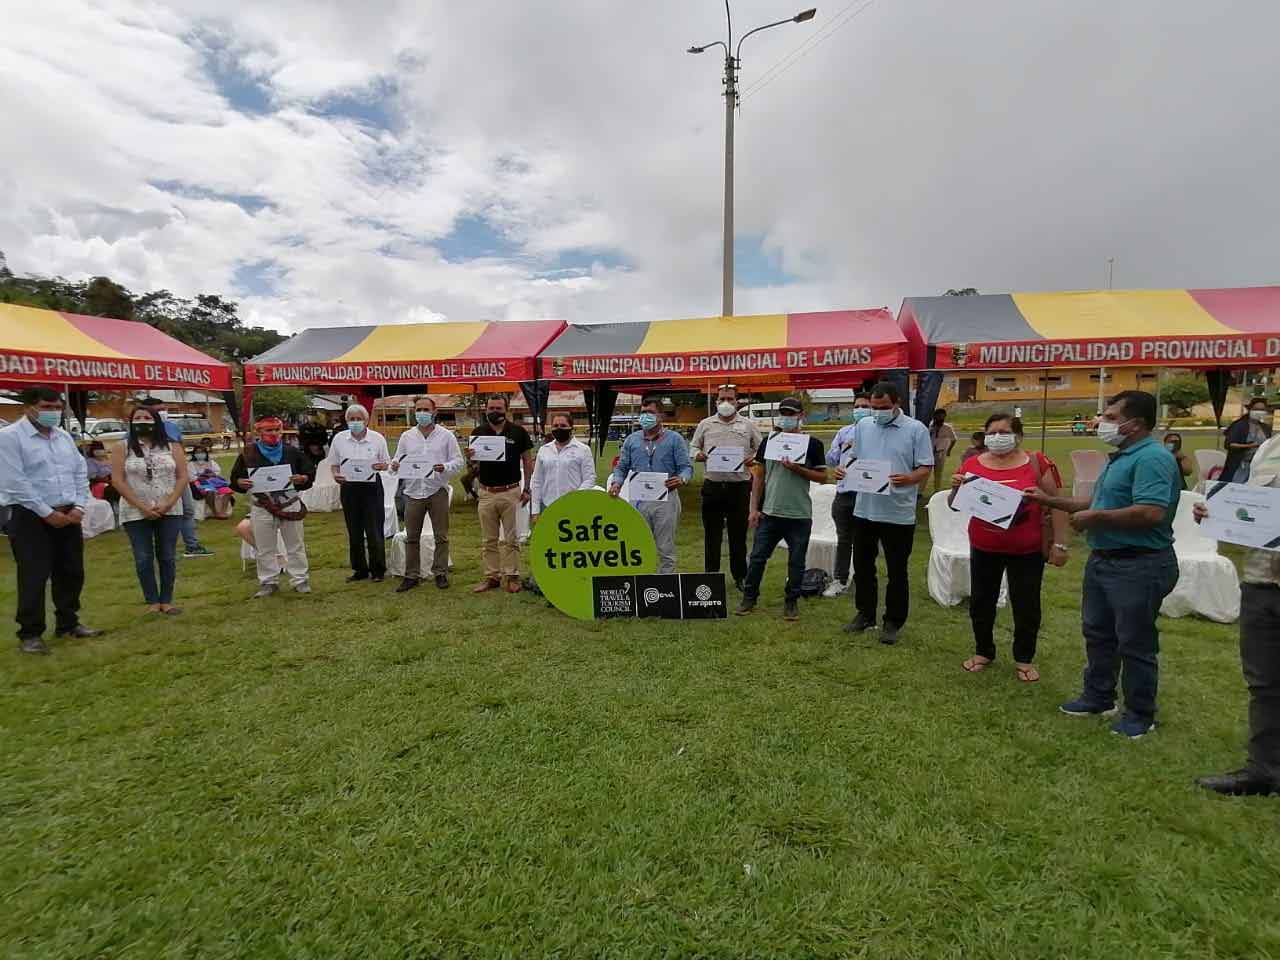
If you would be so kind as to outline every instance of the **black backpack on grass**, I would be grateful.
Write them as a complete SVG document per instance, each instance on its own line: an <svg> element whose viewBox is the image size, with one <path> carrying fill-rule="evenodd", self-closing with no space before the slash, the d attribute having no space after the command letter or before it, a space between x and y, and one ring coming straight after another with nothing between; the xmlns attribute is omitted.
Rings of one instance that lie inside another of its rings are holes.
<svg viewBox="0 0 1280 960"><path fill-rule="evenodd" d="M799 590L801 596L806 597L820 596L830 583L832 578L826 571L819 568L810 568L805 571L802 577Z"/></svg>

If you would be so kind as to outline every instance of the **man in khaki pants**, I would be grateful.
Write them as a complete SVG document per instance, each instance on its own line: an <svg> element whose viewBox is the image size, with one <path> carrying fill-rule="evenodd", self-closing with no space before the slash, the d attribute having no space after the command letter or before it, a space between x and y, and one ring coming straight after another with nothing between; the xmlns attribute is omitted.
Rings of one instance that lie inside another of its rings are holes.
<svg viewBox="0 0 1280 960"><path fill-rule="evenodd" d="M415 403L415 427L400 436L390 470L401 475L401 464L408 460L402 476L405 502L406 547L404 576L396 592L406 592L420 585L424 572L421 568L421 537L425 519L429 516L435 544L431 570L436 587L443 589L448 588L449 546L449 483L463 469L463 457L456 437L445 428L436 424L436 403L430 396L421 396Z"/></svg>
<svg viewBox="0 0 1280 960"><path fill-rule="evenodd" d="M520 509L530 501L530 485L533 472L532 442L526 430L508 420L508 404L505 396L495 395L487 400L485 414L486 422L472 431L473 444L467 448L467 456L477 473L478 511L482 534L482 557L485 577L472 591L478 593L504 587L510 594L521 591L517 540L517 516ZM482 460L475 456L474 437L502 437L505 441L500 460Z"/></svg>

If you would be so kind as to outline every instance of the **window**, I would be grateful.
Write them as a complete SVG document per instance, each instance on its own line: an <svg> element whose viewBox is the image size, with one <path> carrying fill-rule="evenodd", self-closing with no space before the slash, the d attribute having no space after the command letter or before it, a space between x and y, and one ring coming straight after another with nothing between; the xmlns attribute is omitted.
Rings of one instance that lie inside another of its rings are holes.
<svg viewBox="0 0 1280 960"><path fill-rule="evenodd" d="M1057 386L1063 384L1063 376L1051 375L1049 376L1042 376L1037 379L1038 383L1043 384L1047 383L1052 386Z"/></svg>
<svg viewBox="0 0 1280 960"><path fill-rule="evenodd" d="M1089 378L1091 382L1095 383L1102 382L1110 382L1113 380L1113 376L1109 373L1104 376L1094 373L1096 374L1091 374Z"/></svg>

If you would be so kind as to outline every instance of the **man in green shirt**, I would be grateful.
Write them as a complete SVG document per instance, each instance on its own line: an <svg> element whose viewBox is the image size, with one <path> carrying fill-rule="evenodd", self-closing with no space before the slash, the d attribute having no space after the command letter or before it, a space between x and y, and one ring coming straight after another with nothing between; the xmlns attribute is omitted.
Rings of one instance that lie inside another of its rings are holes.
<svg viewBox="0 0 1280 960"><path fill-rule="evenodd" d="M786 397L779 405L775 431L760 446L752 472L751 509L748 525L755 530L752 552L743 587L743 595L737 614L748 614L754 609L767 562L780 541L785 541L788 547L788 575L785 587L784 620L798 620L798 602L812 525L812 506L809 489L810 482L826 482L826 470L823 445L816 437L799 434L803 407L796 397ZM776 448L796 442L798 437L805 448L789 455L774 456L769 449L771 444Z"/></svg>
<svg viewBox="0 0 1280 960"><path fill-rule="evenodd" d="M1125 711L1111 731L1134 740L1154 731L1158 680L1159 633L1156 621L1163 599L1175 588L1180 570L1173 548L1173 522L1181 493L1181 474L1173 455L1150 435L1156 421L1156 397L1142 391L1124 391L1114 396L1098 420L1098 436L1116 449L1096 484L1091 502L1067 497L1053 497L1034 487L1023 492L1027 498L1070 514L1073 528L1086 533L1092 551L1085 569L1082 591L1082 624L1087 656L1081 696L1059 707L1070 716L1110 716L1116 713L1117 676L1122 680Z"/></svg>

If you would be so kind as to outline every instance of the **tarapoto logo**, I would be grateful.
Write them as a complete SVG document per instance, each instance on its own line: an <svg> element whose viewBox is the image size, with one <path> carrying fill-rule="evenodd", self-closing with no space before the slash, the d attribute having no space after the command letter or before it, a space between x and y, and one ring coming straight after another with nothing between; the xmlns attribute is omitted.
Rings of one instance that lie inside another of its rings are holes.
<svg viewBox="0 0 1280 960"><path fill-rule="evenodd" d="M713 594L711 588L706 584L700 584L695 591L695 595L697 599L704 602L710 600Z"/></svg>

